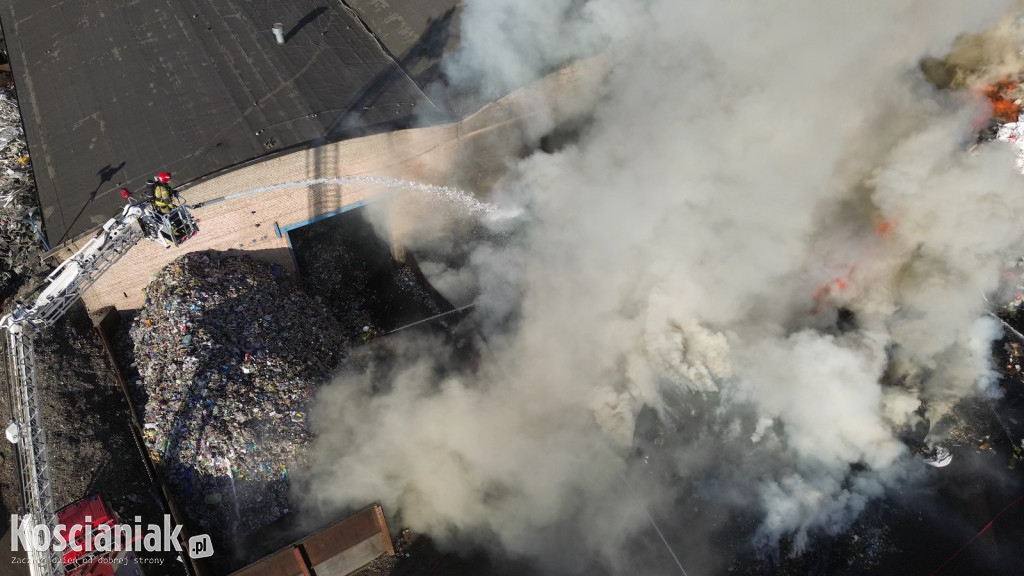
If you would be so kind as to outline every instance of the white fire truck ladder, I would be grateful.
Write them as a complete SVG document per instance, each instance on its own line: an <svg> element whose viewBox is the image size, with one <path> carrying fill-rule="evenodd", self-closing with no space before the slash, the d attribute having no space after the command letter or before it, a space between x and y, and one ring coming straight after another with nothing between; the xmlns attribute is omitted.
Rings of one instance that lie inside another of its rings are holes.
<svg viewBox="0 0 1024 576"><path fill-rule="evenodd" d="M103 273L144 237L157 241L169 247L178 245L197 233L198 229L188 209L182 205L168 214L159 214L151 205L130 200L120 215L109 220L97 234L74 255L64 262L47 277L44 287L31 305L18 303L12 312L0 319L0 326L8 330L7 353L10 394L14 419L13 439L9 429L8 437L17 447L23 506L27 513L22 526L27 527L44 523L51 531L58 525L51 487L51 473L37 387L33 341L35 334L55 323ZM29 548L29 563L31 576L53 576L65 574L61 551L35 552ZM19 527L11 526L12 532L16 532Z"/></svg>

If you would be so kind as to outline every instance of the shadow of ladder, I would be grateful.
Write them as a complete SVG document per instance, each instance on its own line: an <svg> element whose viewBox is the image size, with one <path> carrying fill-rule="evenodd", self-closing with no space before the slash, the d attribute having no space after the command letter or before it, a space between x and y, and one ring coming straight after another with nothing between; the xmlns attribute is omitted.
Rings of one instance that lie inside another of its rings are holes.
<svg viewBox="0 0 1024 576"><path fill-rule="evenodd" d="M323 214L338 210L343 206L342 189L340 184L311 184L307 187L309 198L309 211L308 218L313 219ZM324 142L314 148L308 156L307 174L310 174L312 179L331 178L339 176L340 167L337 153L333 146L328 145L328 141L325 137Z"/></svg>

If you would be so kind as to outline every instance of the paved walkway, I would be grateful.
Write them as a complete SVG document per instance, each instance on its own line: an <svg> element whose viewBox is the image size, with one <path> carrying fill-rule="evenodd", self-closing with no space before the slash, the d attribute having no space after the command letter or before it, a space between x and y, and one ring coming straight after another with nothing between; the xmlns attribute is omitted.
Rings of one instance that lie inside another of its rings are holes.
<svg viewBox="0 0 1024 576"><path fill-rule="evenodd" d="M524 138L537 138L555 119L572 115L580 102L593 96L606 68L603 60L591 60L571 66L487 106L459 123L386 133L343 141L285 155L233 171L181 191L185 200L192 205L235 194L284 183L322 178L377 177L459 187L468 190L485 190L503 168L507 158L518 151ZM282 229L372 198L393 189L379 184L353 183L309 186L301 184L214 203L194 210L201 232L181 247L168 249L147 240L134 247L93 285L83 298L90 311L107 305L122 309L137 309L145 303L143 290L155 272L184 253L197 250L243 251L295 271L286 234L279 238L275 232L275 223ZM65 259L82 245L82 238L56 255ZM533 111L547 110L542 118Z"/></svg>

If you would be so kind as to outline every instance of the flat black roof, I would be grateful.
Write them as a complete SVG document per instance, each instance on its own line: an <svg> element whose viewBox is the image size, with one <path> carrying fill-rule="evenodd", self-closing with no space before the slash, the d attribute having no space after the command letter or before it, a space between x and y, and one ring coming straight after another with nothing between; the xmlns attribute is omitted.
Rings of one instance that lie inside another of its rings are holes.
<svg viewBox="0 0 1024 576"><path fill-rule="evenodd" d="M136 190L159 171L170 171L179 185L268 154L319 142L409 126L425 112L437 119L446 115L421 89L437 78L440 55L454 44L458 28L457 0L311 0L305 3L255 0L0 0L0 14L38 187L48 239L53 243L93 228L121 210L120 186ZM275 22L284 24L286 43L278 46L271 28Z"/></svg>

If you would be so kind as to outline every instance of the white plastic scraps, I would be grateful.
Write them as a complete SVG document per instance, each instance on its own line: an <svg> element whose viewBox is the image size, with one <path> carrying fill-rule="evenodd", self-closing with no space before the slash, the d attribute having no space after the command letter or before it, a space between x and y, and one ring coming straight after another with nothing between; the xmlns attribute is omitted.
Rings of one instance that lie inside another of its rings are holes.
<svg viewBox="0 0 1024 576"><path fill-rule="evenodd" d="M1024 175L1024 123L1021 122L1005 123L999 127L996 138L997 140L1009 142L1013 145L1016 151L1017 155L1016 165Z"/></svg>

